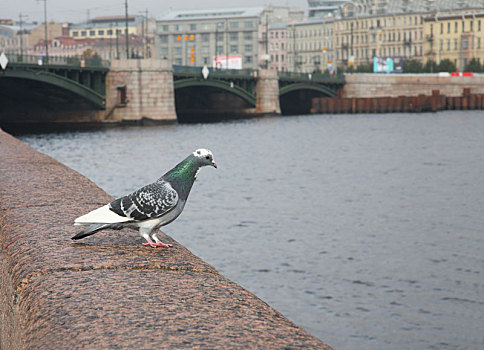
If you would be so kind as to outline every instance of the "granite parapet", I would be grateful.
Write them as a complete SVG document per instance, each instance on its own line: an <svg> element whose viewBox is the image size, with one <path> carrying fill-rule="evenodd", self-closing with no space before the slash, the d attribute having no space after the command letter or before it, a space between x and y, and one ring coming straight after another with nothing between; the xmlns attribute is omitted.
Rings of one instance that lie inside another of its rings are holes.
<svg viewBox="0 0 484 350"><path fill-rule="evenodd" d="M101 349L206 348L298 348L331 349L329 346L293 323L250 292L221 275L215 268L194 255L186 248L165 234L159 234L160 240L174 244L170 249L154 249L141 246L141 239L135 231L103 231L80 242L69 239L80 229L71 224L76 217L113 199L85 177L0 130L0 349L71 349L84 348Z"/></svg>

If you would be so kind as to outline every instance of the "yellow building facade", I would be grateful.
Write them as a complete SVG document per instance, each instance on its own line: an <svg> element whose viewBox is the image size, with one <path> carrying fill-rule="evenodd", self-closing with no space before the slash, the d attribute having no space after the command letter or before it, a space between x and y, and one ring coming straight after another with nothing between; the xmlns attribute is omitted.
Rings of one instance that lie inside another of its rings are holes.
<svg viewBox="0 0 484 350"><path fill-rule="evenodd" d="M422 61L424 60L423 49L424 38L423 27L424 13L399 13L397 14L387 14L375 16L369 16L342 18L334 20L334 45L336 53L336 61L339 66L371 64L374 56L402 56L407 59L416 59Z"/></svg>
<svg viewBox="0 0 484 350"><path fill-rule="evenodd" d="M484 58L484 12L477 12L475 13L449 14L445 14L430 16L424 19L424 30L427 39L424 46L424 50L428 59L432 59L439 64L442 60L447 59L454 63L459 71L463 71L465 66L472 58L476 58L482 64L482 58Z"/></svg>
<svg viewBox="0 0 484 350"><path fill-rule="evenodd" d="M123 16L111 16L107 17L97 17L86 23L76 24L72 25L69 29L69 36L75 39L83 39L87 38L98 39L102 38L107 39L112 39L116 38L116 35L125 35L126 31L126 18ZM130 35L132 34L140 36L142 35L143 27L145 20L143 16L128 16L128 24L127 31Z"/></svg>
<svg viewBox="0 0 484 350"><path fill-rule="evenodd" d="M327 65L332 65L334 59L333 36L334 27L332 19L321 19L317 18L292 24L287 27L287 71L308 73L317 72L323 72L330 67Z"/></svg>

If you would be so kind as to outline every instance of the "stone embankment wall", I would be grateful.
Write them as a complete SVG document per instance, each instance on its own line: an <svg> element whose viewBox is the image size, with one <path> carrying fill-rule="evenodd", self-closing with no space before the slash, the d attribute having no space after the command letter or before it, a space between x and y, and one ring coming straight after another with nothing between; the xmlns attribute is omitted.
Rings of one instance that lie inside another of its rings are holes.
<svg viewBox="0 0 484 350"><path fill-rule="evenodd" d="M452 96L461 96L463 92L464 88L469 88L472 94L484 94L484 74L478 74L468 77L440 76L437 74L349 74L345 76L346 82L342 97L347 98L399 97L404 96L432 95L432 91L439 90L441 95Z"/></svg>
<svg viewBox="0 0 484 350"><path fill-rule="evenodd" d="M79 230L72 225L74 218L111 200L110 196L86 178L49 157L40 153L0 130L0 349L69 349L88 348L92 349L235 348L298 348L331 349L326 344L295 325L254 295L221 275L211 266L192 254L184 247L165 234L159 238L174 245L169 249L152 249L143 246L136 232L101 232L78 243L69 239Z"/></svg>
<svg viewBox="0 0 484 350"><path fill-rule="evenodd" d="M351 74L346 76L346 83L343 89L336 98L320 97L312 99L311 113L396 113L433 112L441 110L463 110L484 109L484 74L471 76L444 76L436 74L428 75L422 74L418 75L396 74Z"/></svg>

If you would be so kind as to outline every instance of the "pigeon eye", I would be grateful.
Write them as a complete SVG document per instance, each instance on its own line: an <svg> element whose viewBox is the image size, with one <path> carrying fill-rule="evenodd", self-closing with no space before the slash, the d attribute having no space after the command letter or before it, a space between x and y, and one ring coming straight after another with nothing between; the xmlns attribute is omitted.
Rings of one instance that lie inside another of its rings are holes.
<svg viewBox="0 0 484 350"><path fill-rule="evenodd" d="M210 156L208 154L205 158L208 160L209 158L210 160Z"/></svg>

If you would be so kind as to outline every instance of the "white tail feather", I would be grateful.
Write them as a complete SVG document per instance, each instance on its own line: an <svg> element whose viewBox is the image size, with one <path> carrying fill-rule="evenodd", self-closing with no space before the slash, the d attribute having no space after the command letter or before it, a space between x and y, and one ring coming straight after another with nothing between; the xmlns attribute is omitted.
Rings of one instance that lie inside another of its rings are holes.
<svg viewBox="0 0 484 350"><path fill-rule="evenodd" d="M75 225L83 225L99 223L109 223L107 224L115 223L119 223L129 221L133 218L124 217L117 214L108 208L110 204L103 206L75 219Z"/></svg>

